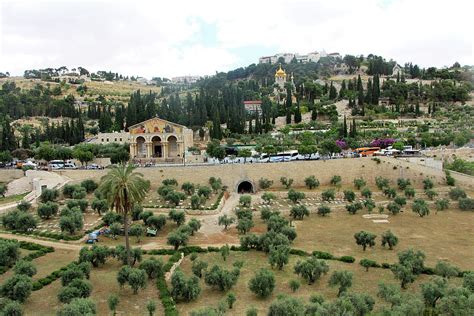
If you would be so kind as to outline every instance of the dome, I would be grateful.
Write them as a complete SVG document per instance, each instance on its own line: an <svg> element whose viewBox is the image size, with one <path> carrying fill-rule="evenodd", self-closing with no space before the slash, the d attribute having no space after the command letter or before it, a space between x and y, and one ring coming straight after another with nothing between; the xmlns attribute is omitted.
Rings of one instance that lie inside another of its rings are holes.
<svg viewBox="0 0 474 316"><path fill-rule="evenodd" d="M281 68L281 64L280 63L279 69L276 71L275 76L278 77L286 77L286 72Z"/></svg>

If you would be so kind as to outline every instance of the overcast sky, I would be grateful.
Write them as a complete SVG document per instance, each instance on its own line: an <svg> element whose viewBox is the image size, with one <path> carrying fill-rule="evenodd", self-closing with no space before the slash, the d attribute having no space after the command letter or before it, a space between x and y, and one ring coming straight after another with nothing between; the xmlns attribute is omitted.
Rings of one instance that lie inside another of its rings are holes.
<svg viewBox="0 0 474 316"><path fill-rule="evenodd" d="M463 64L474 64L474 41L472 15L474 11L474 1L468 0L322 0L264 0L213 1L195 0L184 1L96 0L0 0L0 71L21 75L25 69L66 66L70 68L82 66L92 71L109 70L127 75L137 75L149 78L154 76L203 75L228 70L258 62L260 56L284 52L306 53L312 51L338 52L342 54L375 54L394 59L401 64L411 61L422 66L437 66L452 65L456 60Z"/></svg>

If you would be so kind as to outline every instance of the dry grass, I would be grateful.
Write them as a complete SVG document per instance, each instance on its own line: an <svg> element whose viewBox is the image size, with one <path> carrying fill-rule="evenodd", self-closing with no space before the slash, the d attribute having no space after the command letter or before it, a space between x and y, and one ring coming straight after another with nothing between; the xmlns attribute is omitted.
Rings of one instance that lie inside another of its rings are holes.
<svg viewBox="0 0 474 316"><path fill-rule="evenodd" d="M144 290L140 290L138 294L134 295L132 290L127 286L121 290L116 279L117 272L122 264L112 258L103 266L92 269L90 278L93 288L90 298L97 304L97 315L108 315L109 312L107 302L108 297L113 293L119 295L120 302L117 311L117 315L143 315L147 314L146 305L149 300L155 300L157 307L156 315L162 315L163 311L161 303L159 300L159 294L154 280L150 280ZM57 298L57 294L61 287L61 281L58 280L40 290L33 293L24 305L24 309L25 315L55 315L62 305Z"/></svg>
<svg viewBox="0 0 474 316"><path fill-rule="evenodd" d="M327 261L330 267L329 272L313 285L308 285L304 280L293 273L293 265L302 258L295 256L291 256L290 262L282 271L273 270L276 280L276 286L272 295L266 299L258 299L248 288L248 282L259 268L271 268L264 253L251 251L247 252L232 252L225 263L219 253L200 254L198 259L208 262L210 267L215 264L221 265L231 269L232 263L239 259L245 262L236 286L229 291L236 295L237 300L230 314L237 315L243 315L250 306L256 307L263 316L268 309L268 305L280 294L295 295L307 301L312 294L322 294L328 301L337 298L337 289L328 286L328 281L331 273L336 270L347 270L353 272L353 284L350 291L367 293L376 300L376 309L380 309L385 303L377 299L378 284L381 282L398 284L390 270L380 269L371 269L368 273L356 263L350 264L334 261ZM189 303L179 303L177 307L181 315L188 315L190 311L207 306L217 306L218 302L227 294L210 288L201 280L201 294L197 300ZM426 282L430 278L425 275L421 275L414 284L410 285L408 291L418 291L420 283ZM301 283L301 287L296 293L292 293L289 287L289 281L297 278ZM188 276L192 274L190 260L187 256L180 267ZM455 284L460 280L453 280Z"/></svg>

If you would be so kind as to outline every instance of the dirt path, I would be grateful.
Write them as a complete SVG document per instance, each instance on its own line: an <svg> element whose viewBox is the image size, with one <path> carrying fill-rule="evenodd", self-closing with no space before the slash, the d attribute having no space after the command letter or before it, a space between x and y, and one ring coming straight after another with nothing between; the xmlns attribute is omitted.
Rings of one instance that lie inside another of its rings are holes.
<svg viewBox="0 0 474 316"><path fill-rule="evenodd" d="M24 241L36 243L44 246L53 247L58 249L79 251L83 246L84 245L78 244L73 244L64 242L54 241L39 239L31 237L18 235L4 233L0 233L0 237L2 238L9 239L15 239L20 241Z"/></svg>
<svg viewBox="0 0 474 316"><path fill-rule="evenodd" d="M231 193L229 197L226 201L220 213L212 215L204 216L196 216L196 218L201 220L201 227L199 232L205 235L209 235L221 232L223 228L218 225L218 218L224 214L231 215L233 210L237 205L239 201L239 194L235 193Z"/></svg>

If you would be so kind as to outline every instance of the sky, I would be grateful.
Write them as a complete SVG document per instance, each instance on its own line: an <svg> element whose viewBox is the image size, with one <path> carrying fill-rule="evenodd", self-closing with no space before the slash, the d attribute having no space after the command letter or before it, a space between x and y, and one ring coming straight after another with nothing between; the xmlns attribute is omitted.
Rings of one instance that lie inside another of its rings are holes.
<svg viewBox="0 0 474 316"><path fill-rule="evenodd" d="M226 71L258 62L259 57L284 52L305 54L314 51L338 52L342 54L367 55L371 53L393 59L402 65L406 62L416 63L423 67L452 65L456 60L462 64L474 65L474 41L472 17L474 0L324 0L244 0L234 1L182 0L164 1L128 0L0 0L0 72L9 72L13 75L22 75L25 69L67 66L69 69L81 66L91 71L104 70L149 78L188 75L211 75L219 71Z"/></svg>

